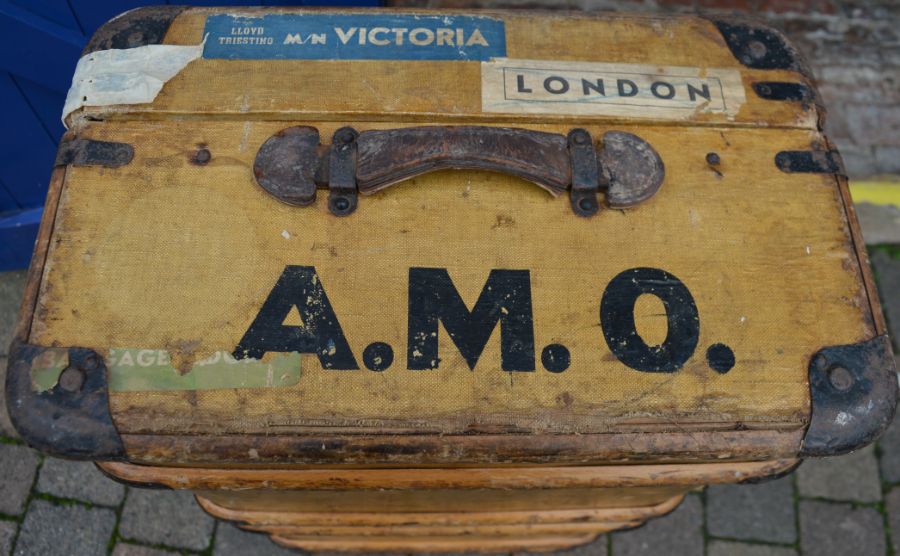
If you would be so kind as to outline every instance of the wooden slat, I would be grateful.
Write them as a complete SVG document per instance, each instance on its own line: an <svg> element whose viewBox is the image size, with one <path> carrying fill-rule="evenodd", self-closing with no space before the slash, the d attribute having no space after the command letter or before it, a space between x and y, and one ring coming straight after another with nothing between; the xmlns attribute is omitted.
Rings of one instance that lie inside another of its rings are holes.
<svg viewBox="0 0 900 556"><path fill-rule="evenodd" d="M581 467L513 467L417 469L413 473L408 469L295 469L285 470L274 468L238 469L234 468L166 467L143 466L119 462L103 462L99 464L107 472L125 481L163 484L172 488L209 489L237 489L259 488L337 490L381 489L385 488L411 490L430 489L534 489L588 487L635 487L652 485L689 486L704 484L730 483L776 474L796 465L796 459L763 462L675 464L665 465L616 465Z"/></svg>
<svg viewBox="0 0 900 556"><path fill-rule="evenodd" d="M506 552L523 550L528 551L555 551L591 542L597 535L592 534L577 536L541 536L512 539L474 536L468 537L437 537L374 539L370 537L338 537L325 539L313 537L273 537L273 541L283 546L311 551L322 551L337 550L343 552L365 553L370 552L474 552L479 553Z"/></svg>
<svg viewBox="0 0 900 556"><path fill-rule="evenodd" d="M281 489L217 490L195 490L196 495L206 498L219 505L238 510L301 513L325 512L332 513L424 513L521 512L639 507L656 506L685 493L693 487L658 485L638 487L626 487L518 489L420 489L342 490L285 490Z"/></svg>
<svg viewBox="0 0 900 556"><path fill-rule="evenodd" d="M856 213L856 209L852 199L848 179L843 176L835 176L836 185L846 214L845 221L850 230L854 249L858 258L853 262L859 274L864 285L873 325L877 334L886 334L888 330L884 314L882 310L877 286L875 282L864 239Z"/></svg>
<svg viewBox="0 0 900 556"><path fill-rule="evenodd" d="M335 526L267 525L241 527L247 530L266 533L285 538L312 537L324 539L331 537L345 537L362 536L376 538L395 537L406 538L427 536L432 537L477 536L506 538L539 535L572 535L599 534L613 530L636 526L638 521L610 521L601 523L593 522L582 522L535 524L487 525L425 526L421 525L401 526L393 526L377 525L369 527L363 526L353 526L349 527Z"/></svg>
<svg viewBox="0 0 900 556"><path fill-rule="evenodd" d="M36 240L28 271L22 304L19 312L14 333L14 338L19 341L26 342L29 335L32 320L42 282L42 277L45 270L46 258L50 245L52 232L56 222L57 210L67 172L65 167L55 167L52 172L48 191Z"/></svg>
<svg viewBox="0 0 900 556"><path fill-rule="evenodd" d="M542 508L529 511L515 511L499 512L481 511L458 513L437 511L408 513L402 512L319 512L273 511L241 509L239 504L233 507L218 504L203 496L196 496L198 504L207 512L219 518L259 526L282 525L331 526L394 526L416 524L432 526L487 524L555 523L628 521L643 520L670 512L682 501L684 495L678 495L656 505L627 507L573 509L565 510Z"/></svg>

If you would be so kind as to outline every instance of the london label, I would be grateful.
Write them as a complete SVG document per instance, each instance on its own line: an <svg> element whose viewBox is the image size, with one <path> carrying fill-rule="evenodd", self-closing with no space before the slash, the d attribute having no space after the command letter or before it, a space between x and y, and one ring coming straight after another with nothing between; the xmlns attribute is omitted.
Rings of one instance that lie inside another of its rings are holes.
<svg viewBox="0 0 900 556"><path fill-rule="evenodd" d="M482 108L483 112L622 116L661 119L689 119L697 113L718 113L732 118L746 99L739 71L730 69L677 67L642 65L500 59L482 63Z"/></svg>

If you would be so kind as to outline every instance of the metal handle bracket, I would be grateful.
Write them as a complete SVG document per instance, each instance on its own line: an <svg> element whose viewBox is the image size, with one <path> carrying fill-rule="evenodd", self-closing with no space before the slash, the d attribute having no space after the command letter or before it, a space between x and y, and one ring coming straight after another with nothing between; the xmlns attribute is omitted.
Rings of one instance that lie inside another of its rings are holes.
<svg viewBox="0 0 900 556"><path fill-rule="evenodd" d="M606 204L612 208L629 208L650 198L660 187L664 178L664 166L658 154L646 141L632 134L618 131L605 132L598 146L586 129L575 128L566 135L524 129L483 126L427 126L358 132L349 126L336 130L330 147L320 146L318 129L297 125L281 131L267 140L259 150L254 165L255 180L264 190L287 204L304 205L314 202L316 187L329 189L329 209L335 216L347 216L356 210L359 193L369 194L410 178L441 169L488 170L512 175L534 183L556 196L568 190L573 213L585 217L594 216L600 209L599 192L604 191Z"/></svg>

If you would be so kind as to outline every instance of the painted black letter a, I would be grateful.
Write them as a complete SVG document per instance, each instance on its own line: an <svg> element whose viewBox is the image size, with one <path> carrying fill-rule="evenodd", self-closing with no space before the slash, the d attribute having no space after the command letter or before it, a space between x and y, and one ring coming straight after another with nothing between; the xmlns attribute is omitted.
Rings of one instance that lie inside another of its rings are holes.
<svg viewBox="0 0 900 556"><path fill-rule="evenodd" d="M259 359L267 352L284 352L315 353L324 369L354 370L359 368L314 267L308 266L287 266L233 353L238 360L248 357ZM291 326L282 324L294 305L298 309L303 326Z"/></svg>

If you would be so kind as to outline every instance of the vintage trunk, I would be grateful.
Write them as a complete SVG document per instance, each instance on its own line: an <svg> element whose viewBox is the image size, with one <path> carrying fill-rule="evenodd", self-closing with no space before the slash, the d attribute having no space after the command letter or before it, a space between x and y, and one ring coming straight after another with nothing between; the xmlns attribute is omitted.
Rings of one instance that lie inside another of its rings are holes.
<svg viewBox="0 0 900 556"><path fill-rule="evenodd" d="M822 132L825 113L808 69L781 34L748 20L515 12L463 12L162 7L137 9L109 22L91 40L78 67L63 116L69 129L60 146L7 376L10 415L25 440L51 455L96 460L108 474L125 481L194 490L206 511L299 548L368 551L552 550L588 542L604 531L632 526L673 509L687 491L709 484L757 480L791 471L803 457L846 453L873 441L893 417L897 388L891 350L838 153Z"/></svg>

